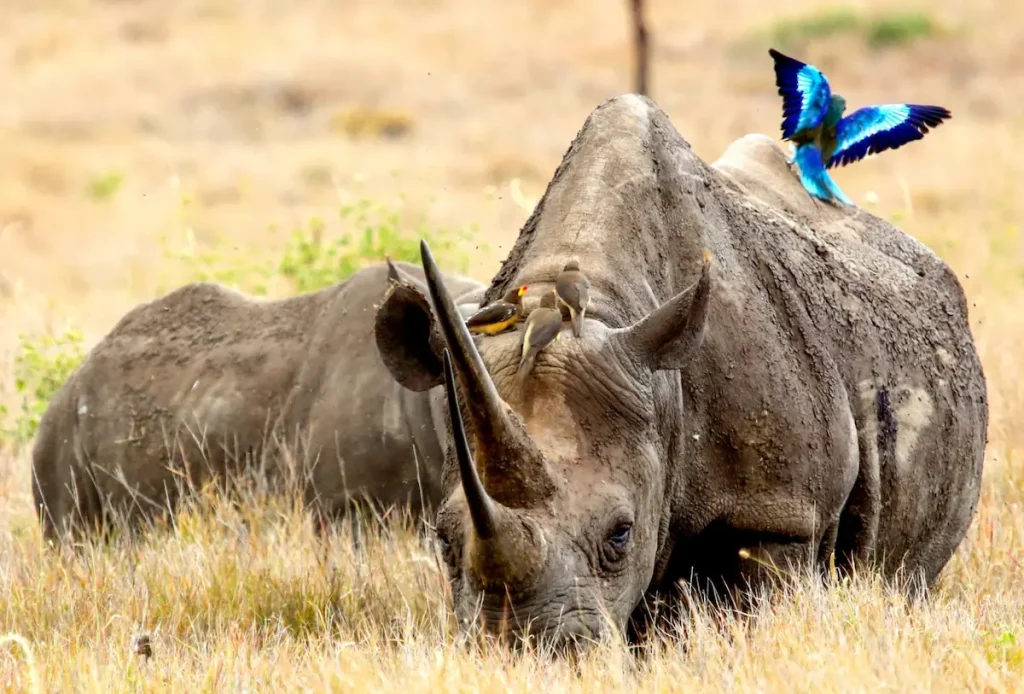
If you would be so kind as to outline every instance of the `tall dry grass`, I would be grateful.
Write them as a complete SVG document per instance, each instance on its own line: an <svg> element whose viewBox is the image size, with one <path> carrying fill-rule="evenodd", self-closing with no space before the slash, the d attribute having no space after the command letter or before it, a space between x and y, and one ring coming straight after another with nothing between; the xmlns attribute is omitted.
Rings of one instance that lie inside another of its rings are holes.
<svg viewBox="0 0 1024 694"><path fill-rule="evenodd" d="M54 552L43 547L33 520L18 512L1 541L0 628L15 635L0 656L0 683L10 691L397 691L753 691L842 692L1020 691L1024 669L1024 589L1018 548L1024 523L1024 477L1019 466L1001 468L985 486L981 511L964 546L947 569L935 593L913 604L868 573L846 580L800 578L744 615L716 613L694 599L685 620L634 654L620 642L603 643L574 664L465 637L455 625L437 555L406 518L364 529L362 549L355 551L348 526L335 528L320 542L299 504L283 496L251 495L234 504L207 492L181 507L172 529L156 527L140 541ZM148 634L153 654L148 658L132 649L139 634Z"/></svg>

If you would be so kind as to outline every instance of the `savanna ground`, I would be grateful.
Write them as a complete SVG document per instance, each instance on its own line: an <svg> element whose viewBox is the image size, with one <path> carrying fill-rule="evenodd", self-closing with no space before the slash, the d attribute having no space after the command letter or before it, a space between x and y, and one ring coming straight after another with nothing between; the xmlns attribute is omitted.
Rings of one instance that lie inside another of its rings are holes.
<svg viewBox="0 0 1024 694"><path fill-rule="evenodd" d="M920 142L834 173L838 182L858 203L927 243L956 269L970 301L971 323L988 378L991 418L981 509L931 600L909 606L867 576L826 590L808 579L748 620L714 618L695 607L684 638L667 638L639 662L613 644L594 652L579 668L460 644L434 555L401 529L355 557L342 529L324 551L291 501L270 498L238 508L205 497L182 511L176 531L155 531L143 543L88 548L76 556L44 552L30 502L28 453L36 421L50 394L88 349L133 305L192 278L215 278L255 293L283 295L330 283L386 252L415 261L419 231L435 239L447 266L489 280L582 121L601 100L632 88L626 0L400 0L393 2L310 0L48 1L8 0L0 6L0 381L0 631L17 635L0 648L0 685L11 691L450 691L592 691L637 688L650 691L1024 691L1024 427L1024 251L1020 188L1024 134L1024 7L1006 0L938 0L914 5L882 1L837 5L805 1L648 2L654 42L651 93L702 158L713 161L732 139L752 131L777 136L782 112L766 47L776 45L820 66L851 104L903 100L947 105L955 118ZM132 636L149 632L154 654L148 661L131 653Z"/></svg>

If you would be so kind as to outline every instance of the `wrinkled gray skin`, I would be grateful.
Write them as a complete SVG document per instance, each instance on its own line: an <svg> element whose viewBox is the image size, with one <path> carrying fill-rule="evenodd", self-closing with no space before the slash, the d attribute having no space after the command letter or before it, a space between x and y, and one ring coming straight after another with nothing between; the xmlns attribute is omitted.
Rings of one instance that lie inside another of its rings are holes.
<svg viewBox="0 0 1024 694"><path fill-rule="evenodd" d="M352 498L384 506L409 503L415 515L440 501L440 465L443 453L434 431L443 431L443 409L430 410L430 392L413 392L396 384L381 362L373 335L376 308L390 286L388 266L381 262L323 290L282 300L257 300L212 283L193 283L133 309L100 341L54 397L42 419L33 453L33 492L47 539L65 539L67 530L102 529L114 511L134 522L175 506L186 479L196 487L226 471L262 465L270 479L281 474L280 444L293 454L310 506L330 517L344 515ZM447 276L466 312L476 309L485 286L468 278ZM402 282L422 282L422 268L404 263L393 264Z"/></svg>
<svg viewBox="0 0 1024 694"><path fill-rule="evenodd" d="M965 296L950 267L918 241L862 210L836 208L809 198L772 139L752 135L735 142L714 166L700 161L656 104L635 94L605 101L589 116L484 298L484 306L511 286L528 284L527 312L550 290L566 259L576 257L591 282L591 302L582 339L560 339L542 352L523 391L514 379L522 332L472 338L443 310L424 317L424 303L393 293L379 310L378 345L395 380L416 388L441 384L444 373L422 336L398 336L403 321L433 324L433 336L449 348L469 443L461 466L449 429L443 475L445 494L436 522L460 619L479 617L491 632L529 633L556 643L608 633L602 609L619 630L643 622L645 599L669 594L679 579L716 591L763 584L769 573L760 566L822 566L833 553L839 569L871 564L889 579L914 576L917 588L931 585L966 533L978 501L988 417L986 385L968 324ZM434 306L446 307L444 282L433 282Z"/></svg>

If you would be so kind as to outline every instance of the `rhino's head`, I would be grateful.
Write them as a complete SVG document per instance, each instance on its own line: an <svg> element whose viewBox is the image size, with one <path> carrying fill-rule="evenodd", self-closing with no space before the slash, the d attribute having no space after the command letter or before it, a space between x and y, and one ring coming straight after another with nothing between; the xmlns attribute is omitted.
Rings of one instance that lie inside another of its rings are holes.
<svg viewBox="0 0 1024 694"><path fill-rule="evenodd" d="M464 624L478 617L489 631L532 635L562 644L573 637L600 637L611 623L622 629L651 581L659 542L668 530L665 509L665 447L656 424L666 411L677 412L678 403L666 402L665 376L658 373L683 367L702 341L710 291L710 263L705 261L699 281L629 327L614 329L590 319L584 336L577 340L568 333L544 350L524 386L516 378L522 333L518 330L473 342L425 242L421 249L430 300L411 287L390 293L378 312L376 334L380 355L394 377L406 387L422 391L444 382L450 416L444 467L446 497L437 515L436 528L450 577L457 614Z"/></svg>

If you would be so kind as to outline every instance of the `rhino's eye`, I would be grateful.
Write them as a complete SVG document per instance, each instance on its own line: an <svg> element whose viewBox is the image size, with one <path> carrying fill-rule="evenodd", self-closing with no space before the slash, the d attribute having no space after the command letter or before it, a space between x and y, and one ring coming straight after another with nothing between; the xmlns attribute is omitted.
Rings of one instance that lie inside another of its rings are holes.
<svg viewBox="0 0 1024 694"><path fill-rule="evenodd" d="M621 559L625 553L632 535L632 522L628 521L624 521L619 523L612 528L605 539L604 544L604 552L606 559L613 562Z"/></svg>

